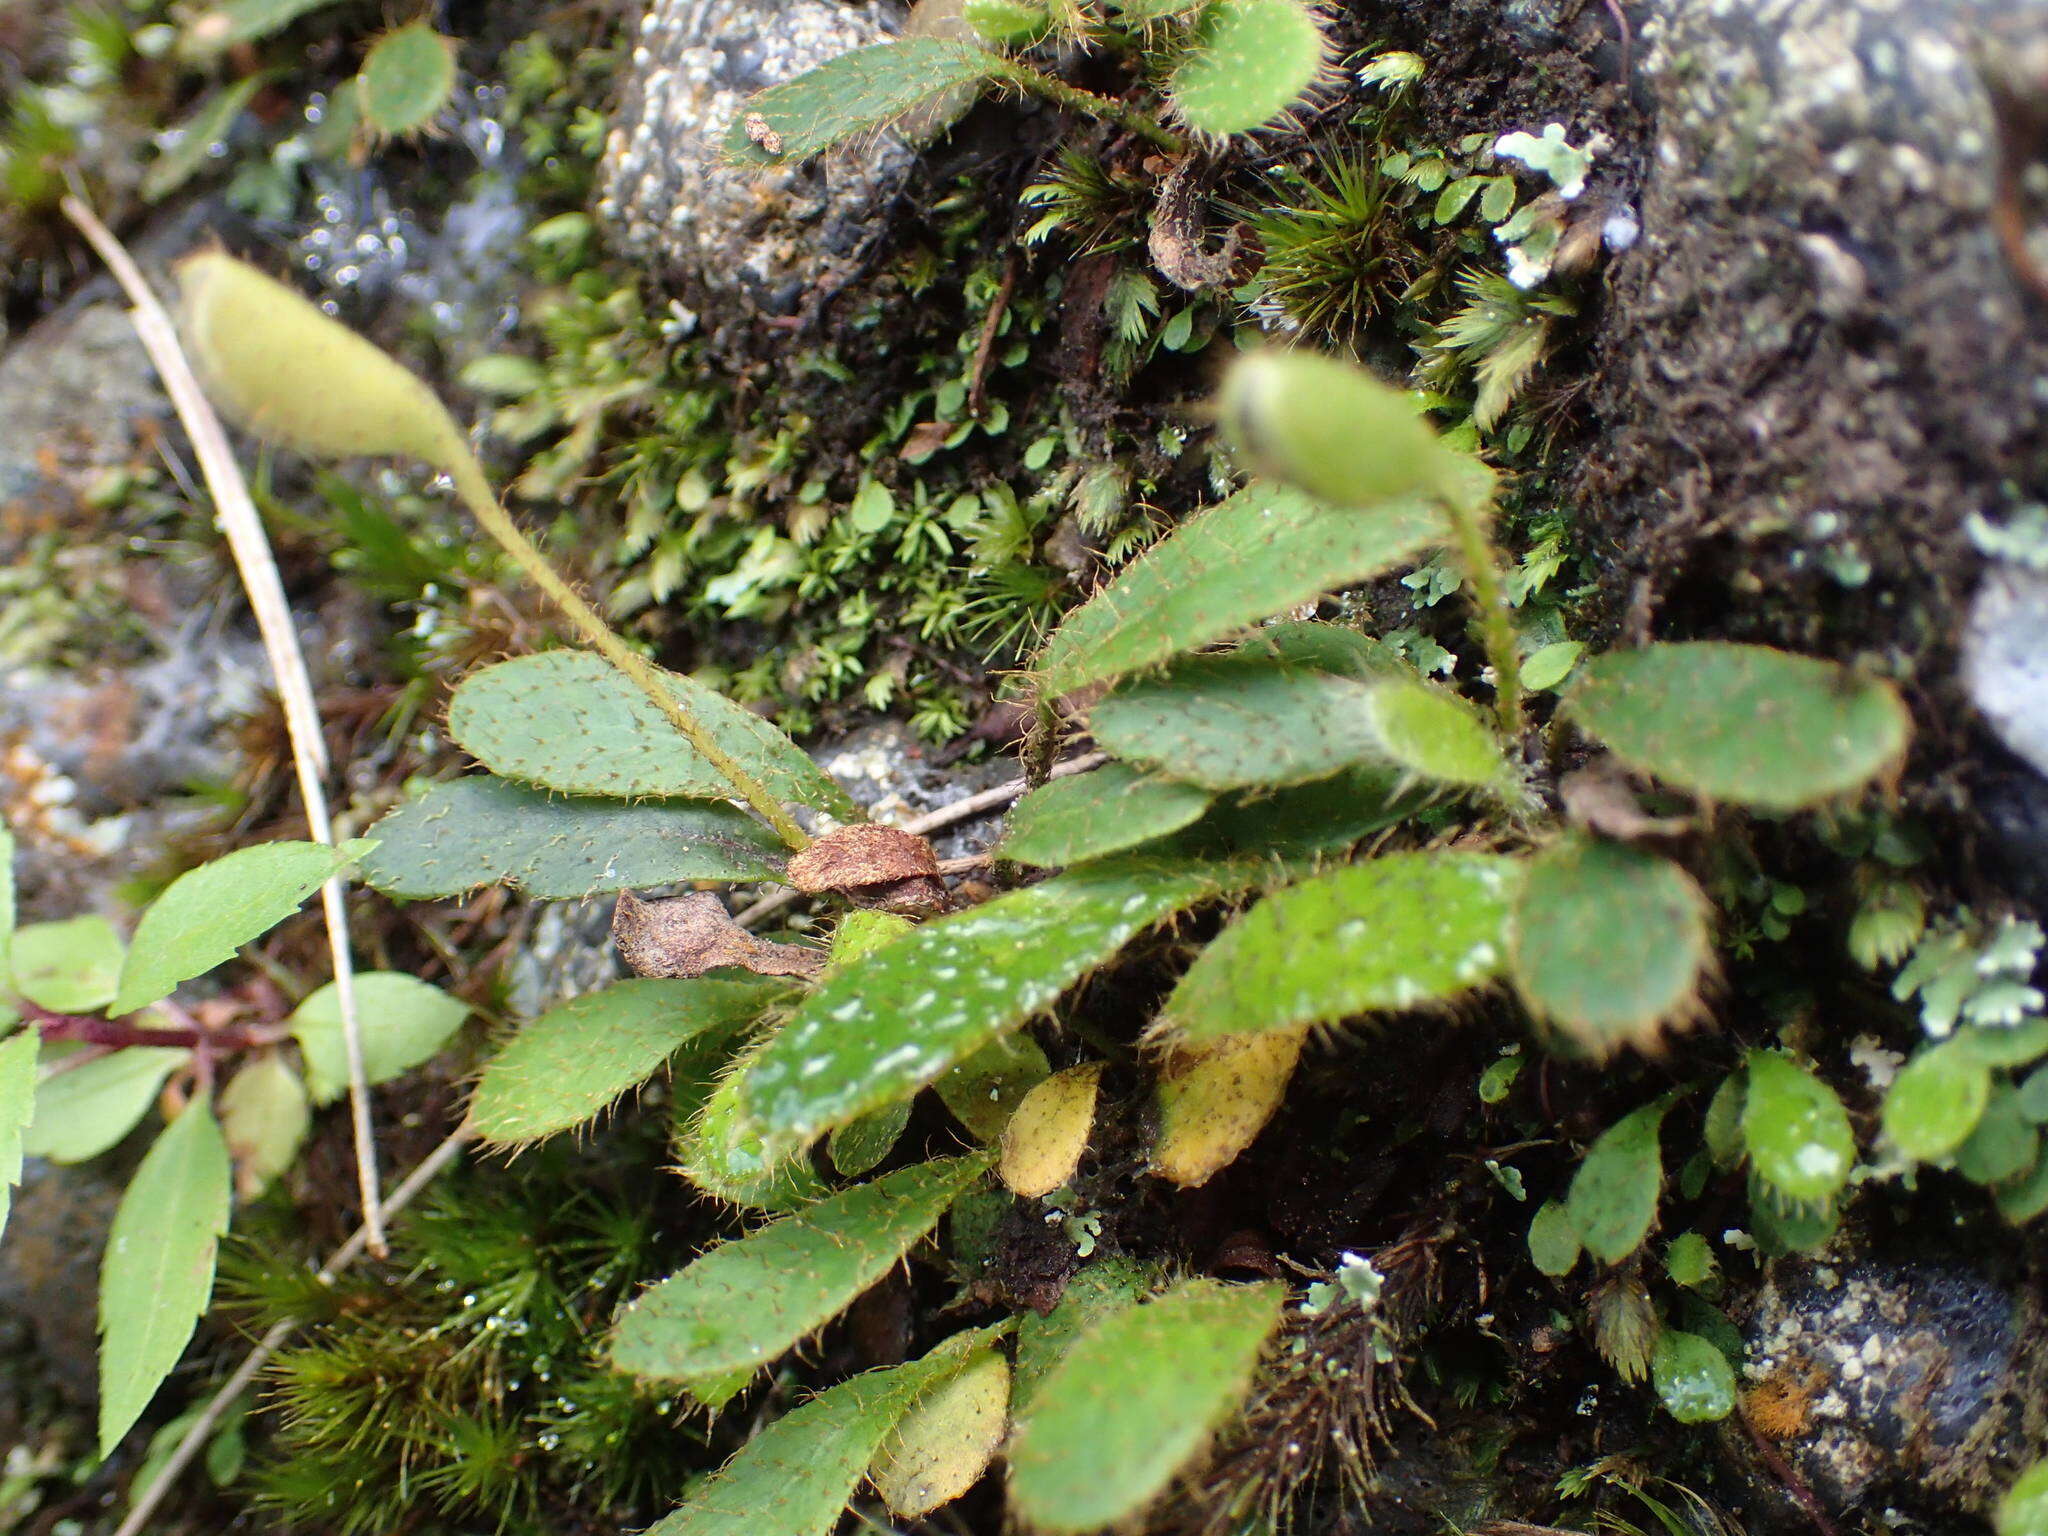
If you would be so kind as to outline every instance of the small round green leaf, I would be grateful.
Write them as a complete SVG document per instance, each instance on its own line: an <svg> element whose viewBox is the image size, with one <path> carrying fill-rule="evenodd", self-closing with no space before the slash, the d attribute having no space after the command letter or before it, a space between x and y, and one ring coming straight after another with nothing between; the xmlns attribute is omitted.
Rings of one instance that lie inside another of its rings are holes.
<svg viewBox="0 0 2048 1536"><path fill-rule="evenodd" d="M1831 1199L1846 1182L1855 1162L1855 1140L1845 1111L1832 1089L1810 1072L1775 1052L1751 1052L1748 1063L1749 1078L1742 1115L1743 1140L1756 1173L1788 1200L1807 1204Z"/></svg>
<svg viewBox="0 0 2048 1536"><path fill-rule="evenodd" d="M1167 90L1176 114L1195 132L1218 135L1245 133L1271 122L1300 100L1315 82L1326 57L1327 43L1316 15L1298 0L1213 0L1198 21L1191 51L1169 78Z"/></svg>
<svg viewBox="0 0 2048 1536"><path fill-rule="evenodd" d="M378 37L367 53L355 84L364 121L380 134L392 137L413 134L425 129L451 100L457 83L456 42L437 33L426 21L416 21L393 29Z"/></svg>
<svg viewBox="0 0 2048 1536"><path fill-rule="evenodd" d="M1662 1187L1662 1169L1659 1134L1669 1100L1659 1100L1624 1117L1595 1140L1573 1180L1568 1199L1570 1217L1586 1250L1600 1262L1618 1263L1639 1248L1653 1226Z"/></svg>
<svg viewBox="0 0 2048 1536"><path fill-rule="evenodd" d="M1759 646L1716 642L1688 642L1610 653L1585 661L1567 705L1575 721L1630 765L1708 798L1780 811L1795 810L1857 789L1886 771L1904 753L1911 721L1895 689L1831 663Z"/></svg>
<svg viewBox="0 0 2048 1536"><path fill-rule="evenodd" d="M1651 1378L1661 1402L1677 1421L1688 1424L1718 1421L1729 1416L1736 1404L1736 1385L1733 1370L1726 1356L1714 1344L1699 1335L1667 1328L1659 1337L1651 1355Z"/></svg>
<svg viewBox="0 0 2048 1536"><path fill-rule="evenodd" d="M1529 1228L1527 1241L1532 1260L1541 1272L1552 1277L1563 1277L1575 1267L1582 1252L1582 1245L1578 1230L1565 1203L1551 1199L1537 1210Z"/></svg>
<svg viewBox="0 0 2048 1536"><path fill-rule="evenodd" d="M1627 1043L1642 1044L1693 1009L1710 951L1709 908L1705 897L1684 870L1668 860L1619 843L1573 834L1561 839L1531 862L1512 924L1512 976L1530 1011L1555 1023L1597 1055Z"/></svg>
<svg viewBox="0 0 2048 1536"><path fill-rule="evenodd" d="M1908 1156L1927 1162L1942 1159L1953 1153L1975 1130L1990 1099L1991 1071L1968 1049L1954 1039L1921 1052L1896 1075L1886 1096L1881 1115L1883 1129L1894 1144Z"/></svg>

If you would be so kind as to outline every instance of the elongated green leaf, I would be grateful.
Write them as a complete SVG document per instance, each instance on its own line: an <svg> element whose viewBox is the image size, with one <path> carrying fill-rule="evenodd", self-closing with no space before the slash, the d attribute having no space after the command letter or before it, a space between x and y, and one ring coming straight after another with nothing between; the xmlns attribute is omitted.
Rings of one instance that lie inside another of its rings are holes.
<svg viewBox="0 0 2048 1536"><path fill-rule="evenodd" d="M211 95L172 131L176 136L151 164L138 189L145 200L153 203L172 193L209 162L214 145L223 141L252 98L270 80L266 73L257 73L225 86Z"/></svg>
<svg viewBox="0 0 2048 1536"><path fill-rule="evenodd" d="M954 1376L924 1394L899 1421L869 1467L869 1479L892 1513L913 1520L965 1494L979 1479L1000 1448L1008 1426L1011 1379L1008 1359L996 1349L983 1349Z"/></svg>
<svg viewBox="0 0 2048 1536"><path fill-rule="evenodd" d="M109 920L96 914L85 914L74 918L23 926L13 933L10 947L13 983L28 1000L59 1013L98 1012L114 1000L126 949Z"/></svg>
<svg viewBox="0 0 2048 1536"><path fill-rule="evenodd" d="M1239 859L1315 861L1317 856L1350 848L1371 834L1406 819L1428 803L1429 794L1389 767L1356 767L1320 781L1274 791L1246 791L1220 799L1202 819L1154 851L1199 859Z"/></svg>
<svg viewBox="0 0 2048 1536"><path fill-rule="evenodd" d="M1134 683L1099 701L1090 712L1090 725L1100 744L1115 755L1211 790L1292 785L1324 778L1360 761L1378 759L1379 738L1372 718L1369 684L1238 655L1185 658L1161 678Z"/></svg>
<svg viewBox="0 0 2048 1536"><path fill-rule="evenodd" d="M1603 1055L1624 1043L1646 1043L1663 1026L1682 1018L1694 1005L1711 947L1707 901L1688 875L1673 862L1626 845L1572 834L1562 839L1531 862L1514 918L1511 966L1515 984L1531 1011L1556 1023L1595 1054Z"/></svg>
<svg viewBox="0 0 2048 1536"><path fill-rule="evenodd" d="M1067 866L1135 847L1179 830L1202 817L1215 795L1199 787L1141 773L1123 764L1111 763L1092 772L1055 780L1024 796L1011 811L997 853L1003 857L1043 867Z"/></svg>
<svg viewBox="0 0 2048 1536"><path fill-rule="evenodd" d="M1171 74L1166 87L1176 114L1198 133L1225 135L1250 132L1277 119L1306 95L1324 66L1328 44L1316 15L1298 0L1213 0L1198 21L1192 50Z"/></svg>
<svg viewBox="0 0 2048 1536"><path fill-rule="evenodd" d="M1006 68L1001 58L966 43L933 37L907 37L846 52L792 80L750 96L723 141L727 157L742 164L776 164L799 161L858 135L887 126L941 96L999 75Z"/></svg>
<svg viewBox="0 0 2048 1536"><path fill-rule="evenodd" d="M1417 777L1433 783L1477 787L1500 781L1506 768L1499 742L1471 705L1447 690L1418 681L1388 680L1371 685L1369 702L1378 751L1384 760Z"/></svg>
<svg viewBox="0 0 2048 1536"><path fill-rule="evenodd" d="M887 1158L907 1126L913 1107L909 1098L869 1112L836 1129L828 1139L828 1152L833 1168L843 1177L854 1178L868 1173Z"/></svg>
<svg viewBox="0 0 2048 1536"><path fill-rule="evenodd" d="M1198 1452L1213 1431L1235 1411L1249 1387L1260 1351L1280 1319L1284 1288L1274 1283L1234 1287L1203 1279L1183 1282L1153 1301L1111 1313L1086 1331L1036 1390L1021 1415L1011 1451L1013 1503L1031 1527L1057 1533L1095 1531L1137 1515Z"/></svg>
<svg viewBox="0 0 2048 1536"><path fill-rule="evenodd" d="M169 1074L190 1059L190 1051L179 1048L128 1047L45 1078L36 1089L35 1111L23 1140L26 1154L61 1163L81 1162L113 1147L143 1118Z"/></svg>
<svg viewBox="0 0 2048 1536"><path fill-rule="evenodd" d="M194 1100L157 1140L136 1171L115 1213L102 1266L99 1313L101 1345L99 1451L102 1457L111 1454L179 1360L211 1296L218 1242L227 1227L231 1195L229 1158L220 1130L205 1100Z"/></svg>
<svg viewBox="0 0 2048 1536"><path fill-rule="evenodd" d="M1990 1072L1962 1040L1952 1039L1921 1052L1899 1072L1889 1088L1881 1113L1882 1126L1893 1143L1909 1156L1924 1161L1936 1161L1952 1154L1974 1132L1988 1104L1991 1084Z"/></svg>
<svg viewBox="0 0 2048 1536"><path fill-rule="evenodd" d="M1670 1101L1661 1099L1624 1117L1596 1140L1572 1181L1568 1201L1568 1213L1586 1251L1602 1262L1616 1264L1640 1247L1655 1220L1663 1179L1659 1134Z"/></svg>
<svg viewBox="0 0 2048 1536"><path fill-rule="evenodd" d="M637 1376L668 1380L700 1379L758 1367L779 1356L842 1311L938 1223L948 1207L991 1163L986 1154L918 1164L845 1192L713 1249L633 1302L620 1317L611 1347L615 1366Z"/></svg>
<svg viewBox="0 0 2048 1536"><path fill-rule="evenodd" d="M357 857L368 844L359 840L338 850L312 842L279 842L241 849L180 875L143 913L122 968L120 986L110 1011L125 1014L166 996L180 983L209 971L292 914L328 878Z"/></svg>
<svg viewBox="0 0 2048 1536"><path fill-rule="evenodd" d="M39 1037L30 1029L0 1042L0 1233L4 1233L11 1202L11 1188L20 1181L23 1159L23 1134L32 1116L36 1093Z"/></svg>
<svg viewBox="0 0 2048 1536"><path fill-rule="evenodd" d="M1452 997L1491 980L1506 961L1506 929L1521 866L1507 857L1463 853L1402 853L1375 859L1303 882L1266 898L1211 942L1180 981L1164 1008L1162 1019L1188 1041L1209 1041L1267 1030L1330 1022L1365 1011L1415 1007Z"/></svg>
<svg viewBox="0 0 2048 1536"><path fill-rule="evenodd" d="M1083 1266L1069 1279L1057 1305L1046 1315L1026 1311L1019 1322L1013 1390L1015 1410L1019 1415L1067 1354L1075 1340L1097 1322L1133 1304L1151 1292L1160 1279L1157 1266L1123 1255L1100 1258Z"/></svg>
<svg viewBox="0 0 2048 1536"><path fill-rule="evenodd" d="M390 895L416 899L461 895L481 885L507 881L540 898L567 899L691 880L758 881L781 878L781 845L771 832L729 805L702 801L673 804L594 797L567 798L481 774L432 786L382 819L373 830L378 843L361 864L363 880Z"/></svg>
<svg viewBox="0 0 2048 1536"><path fill-rule="evenodd" d="M1830 1199L1844 1186L1855 1163L1855 1139L1845 1111L1833 1090L1812 1073L1775 1052L1751 1052L1742 1118L1743 1138L1756 1173L1786 1199L1807 1204Z"/></svg>
<svg viewBox="0 0 2048 1536"><path fill-rule="evenodd" d="M745 1073L741 1099L771 1141L794 1147L933 1081L954 1064L1048 1005L1089 969L1108 960L1137 933L1216 891L1218 878L1212 873L1117 862L1092 865L920 927L856 965L829 974Z"/></svg>
<svg viewBox="0 0 2048 1536"><path fill-rule="evenodd" d="M983 1354L1000 1330L984 1328L950 1338L918 1361L857 1376L807 1401L755 1436L714 1476L692 1487L682 1506L652 1527L645 1536L828 1536L889 1433L914 1403L958 1375Z"/></svg>
<svg viewBox="0 0 2048 1536"><path fill-rule="evenodd" d="M182 40L186 53L207 55L237 44L255 41L282 29L297 18L335 3L335 0L222 0L194 15L187 25Z"/></svg>
<svg viewBox="0 0 2048 1536"><path fill-rule="evenodd" d="M469 1125L485 1141L505 1145L537 1140L584 1123L661 1068L686 1043L710 1033L725 1033L752 1019L783 989L775 982L702 979L683 980L633 979L572 999L527 1024L485 1067L470 1106Z"/></svg>
<svg viewBox="0 0 2048 1536"><path fill-rule="evenodd" d="M1781 811L1797 809L1860 788L1899 760L1911 729L1908 713L1892 687L1824 661L1759 646L1695 641L1601 655L1585 661L1566 704L1574 720L1632 766L1709 798Z"/></svg>
<svg viewBox="0 0 2048 1536"><path fill-rule="evenodd" d="M371 1086L392 1080L437 1055L469 1013L469 1006L415 977L394 972L364 972L354 978L365 1079ZM305 1057L308 1085L315 1103L327 1104L347 1092L348 1077L339 990L329 982L302 1001L288 1023Z"/></svg>
<svg viewBox="0 0 2048 1536"><path fill-rule="evenodd" d="M1117 577L1062 622L1037 662L1047 693L1054 696L1166 661L1176 654L1221 640L1243 628L1321 595L1369 580L1404 563L1443 535L1440 517L1420 500L1389 503L1368 514L1325 507L1292 490L1270 484L1254 484L1192 520L1127 566Z"/></svg>
<svg viewBox="0 0 2048 1536"><path fill-rule="evenodd" d="M449 732L462 747L497 774L571 795L728 799L733 791L720 774L692 748L627 678L593 652L557 651L507 661L472 673L457 687L449 707ZM666 686L737 762L777 794L850 821L858 814L843 790L778 729L760 717L687 677L665 673Z"/></svg>

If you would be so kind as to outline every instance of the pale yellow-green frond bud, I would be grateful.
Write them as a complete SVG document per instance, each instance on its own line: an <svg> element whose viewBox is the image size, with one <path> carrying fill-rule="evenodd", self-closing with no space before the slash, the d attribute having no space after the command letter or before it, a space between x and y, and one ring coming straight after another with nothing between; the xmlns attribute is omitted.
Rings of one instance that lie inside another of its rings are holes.
<svg viewBox="0 0 2048 1536"><path fill-rule="evenodd" d="M428 386L370 342L336 321L292 289L223 252L209 251L187 258L178 265L181 293L180 326L188 352L216 407L257 436L313 457L394 456L414 458L454 474L469 460L462 434Z"/></svg>

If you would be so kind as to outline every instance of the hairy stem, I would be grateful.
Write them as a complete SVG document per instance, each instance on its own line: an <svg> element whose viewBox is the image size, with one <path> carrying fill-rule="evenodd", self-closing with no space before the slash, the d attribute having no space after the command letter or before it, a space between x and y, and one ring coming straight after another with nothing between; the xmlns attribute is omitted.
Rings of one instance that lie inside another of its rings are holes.
<svg viewBox="0 0 2048 1536"><path fill-rule="evenodd" d="M1520 741L1523 726L1519 654L1498 551L1492 541L1483 510L1462 497L1445 499L1446 512L1458 542L1459 552L1478 612L1481 641L1494 673L1497 715L1502 732L1512 744Z"/></svg>
<svg viewBox="0 0 2048 1536"><path fill-rule="evenodd" d="M1164 127L1153 114L1070 85L1049 74L1014 60L1007 60L998 77L1021 90L1059 106L1102 120L1112 122L1138 135L1171 154L1179 155L1188 152L1187 140Z"/></svg>
<svg viewBox="0 0 2048 1536"><path fill-rule="evenodd" d="M581 638L625 674L726 781L775 831L792 850L801 851L811 841L777 798L718 744L698 720L678 703L661 681L653 665L624 642L573 587L559 575L500 505L482 470L465 448L449 456L457 493L482 528L509 554L522 571L561 611Z"/></svg>

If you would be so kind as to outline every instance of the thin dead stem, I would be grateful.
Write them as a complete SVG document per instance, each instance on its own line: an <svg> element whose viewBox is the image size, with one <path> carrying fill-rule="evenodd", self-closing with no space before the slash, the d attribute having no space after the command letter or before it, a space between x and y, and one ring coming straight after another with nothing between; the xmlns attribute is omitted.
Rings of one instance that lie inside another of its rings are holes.
<svg viewBox="0 0 2048 1536"><path fill-rule="evenodd" d="M108 266L132 304L131 318L191 439L261 635L284 710L295 770L313 839L331 845L336 841L322 782L328 761L313 689L268 540L226 436L185 355L169 315L124 247L84 203L69 195L60 204ZM323 883L321 893L344 1038L358 1183L368 1248L380 1258L386 1251L373 1130L363 1057L343 878L337 875Z"/></svg>

